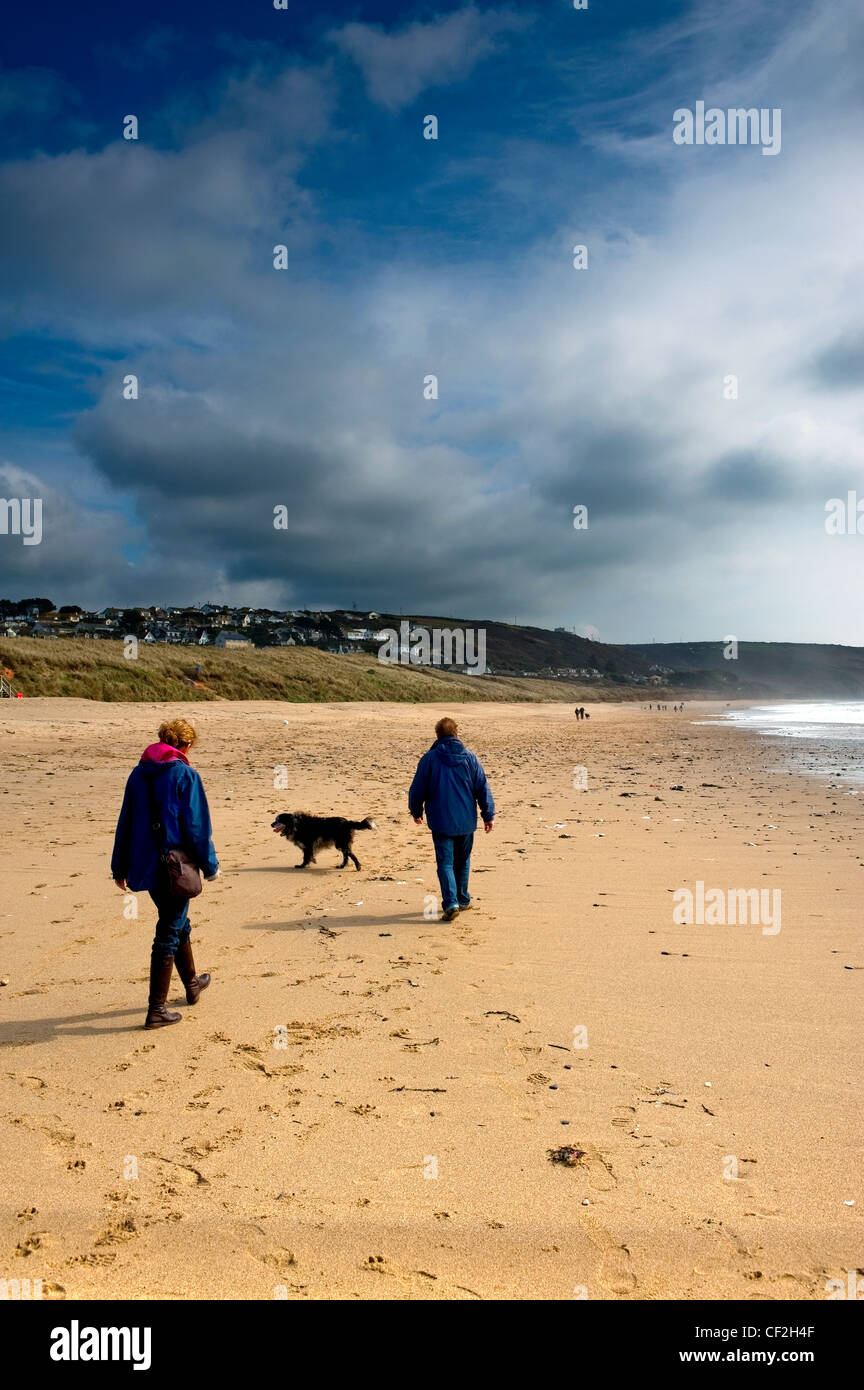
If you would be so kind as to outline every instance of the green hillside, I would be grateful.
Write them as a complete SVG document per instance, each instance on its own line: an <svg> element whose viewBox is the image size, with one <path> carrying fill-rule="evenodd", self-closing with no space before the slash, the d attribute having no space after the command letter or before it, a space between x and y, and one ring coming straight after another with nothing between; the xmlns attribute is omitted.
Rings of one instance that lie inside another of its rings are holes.
<svg viewBox="0 0 864 1390"><path fill-rule="evenodd" d="M294 702L389 701L422 702L582 700L623 697L620 688L601 690L593 683L577 684L545 680L466 676L425 668L386 665L367 655L334 655L309 647L219 650L182 646L140 646L137 659L124 659L122 642L75 639L0 638L0 665L14 672L10 684L26 696L64 696L109 701L179 701L272 699Z"/></svg>

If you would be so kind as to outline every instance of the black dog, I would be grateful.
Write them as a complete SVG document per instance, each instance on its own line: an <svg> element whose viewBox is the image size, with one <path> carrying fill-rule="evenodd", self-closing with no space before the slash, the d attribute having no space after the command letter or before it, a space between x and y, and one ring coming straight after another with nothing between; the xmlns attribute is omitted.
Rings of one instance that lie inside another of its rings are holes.
<svg viewBox="0 0 864 1390"><path fill-rule="evenodd" d="M351 849L355 830L378 830L375 822L368 817L360 822L352 822L342 817L322 817L300 813L284 813L276 817L271 828L302 849L304 858L299 868L304 868L315 861L315 851L320 848L333 846L343 854L341 868L345 868L350 858L359 872L361 865Z"/></svg>

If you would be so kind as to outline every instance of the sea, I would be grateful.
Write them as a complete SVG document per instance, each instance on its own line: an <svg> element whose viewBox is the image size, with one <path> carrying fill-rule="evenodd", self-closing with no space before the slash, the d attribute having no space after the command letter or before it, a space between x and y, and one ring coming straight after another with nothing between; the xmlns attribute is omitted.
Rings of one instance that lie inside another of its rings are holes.
<svg viewBox="0 0 864 1390"><path fill-rule="evenodd" d="M730 710L718 718L701 722L715 724L727 724L765 736L789 741L788 764L798 770L851 782L864 782L864 702L819 701L760 705Z"/></svg>
<svg viewBox="0 0 864 1390"><path fill-rule="evenodd" d="M762 734L791 738L852 742L864 742L864 702L827 702L799 703L791 703L760 706L731 710L722 719L709 722L732 723Z"/></svg>

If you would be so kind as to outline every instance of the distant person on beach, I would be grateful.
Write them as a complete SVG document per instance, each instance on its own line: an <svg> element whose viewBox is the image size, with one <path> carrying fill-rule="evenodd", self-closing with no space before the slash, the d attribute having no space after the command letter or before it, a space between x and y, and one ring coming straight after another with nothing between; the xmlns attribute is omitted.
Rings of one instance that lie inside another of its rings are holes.
<svg viewBox="0 0 864 1390"><path fill-rule="evenodd" d="M434 845L444 921L450 921L472 904L468 890L471 854L479 806L486 834L493 829L495 810L493 797L483 767L474 753L469 751L457 737L458 727L452 718L444 717L435 725L436 741L420 760L409 793L409 811L417 825L422 825L424 809Z"/></svg>
<svg viewBox="0 0 864 1390"><path fill-rule="evenodd" d="M209 974L197 975L190 945L189 897L177 897L162 858L164 850L182 849L209 882L218 876L219 867L212 841L209 810L201 778L189 763L188 753L197 740L196 731L180 717L159 727L157 742L148 746L128 779L117 827L111 866L112 877L120 891L148 891L159 913L151 953L149 1003L144 1028L152 1029L181 1021L182 1014L165 1009L174 964L186 991L187 1004L193 1005L210 982Z"/></svg>

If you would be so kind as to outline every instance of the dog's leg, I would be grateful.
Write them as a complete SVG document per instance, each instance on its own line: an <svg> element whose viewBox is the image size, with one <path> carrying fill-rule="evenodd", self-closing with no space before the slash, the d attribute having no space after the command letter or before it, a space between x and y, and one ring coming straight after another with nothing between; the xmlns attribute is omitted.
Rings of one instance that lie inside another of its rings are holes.
<svg viewBox="0 0 864 1390"><path fill-rule="evenodd" d="M361 866L359 861L353 853L349 849L348 856L353 862L355 866L356 870L360 870Z"/></svg>

